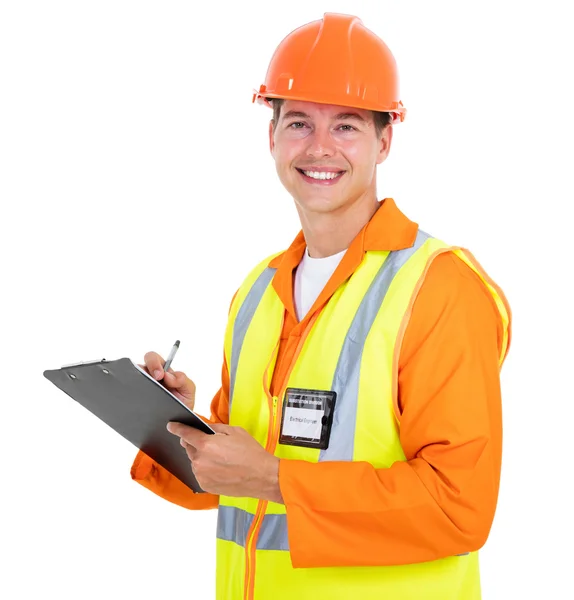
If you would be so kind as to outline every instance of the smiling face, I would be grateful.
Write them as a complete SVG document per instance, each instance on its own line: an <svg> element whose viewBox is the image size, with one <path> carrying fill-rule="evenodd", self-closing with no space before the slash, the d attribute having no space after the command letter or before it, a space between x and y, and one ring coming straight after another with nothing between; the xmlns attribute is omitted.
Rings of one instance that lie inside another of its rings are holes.
<svg viewBox="0 0 574 600"><path fill-rule="evenodd" d="M277 172L282 183L294 199L299 210L305 213L333 213L344 209L358 202L376 203L376 166L384 161L389 152L392 136L392 126L386 126L381 133L377 133L372 111L339 106L291 100L285 100L277 123L271 123L269 132L271 152L275 160Z"/></svg>

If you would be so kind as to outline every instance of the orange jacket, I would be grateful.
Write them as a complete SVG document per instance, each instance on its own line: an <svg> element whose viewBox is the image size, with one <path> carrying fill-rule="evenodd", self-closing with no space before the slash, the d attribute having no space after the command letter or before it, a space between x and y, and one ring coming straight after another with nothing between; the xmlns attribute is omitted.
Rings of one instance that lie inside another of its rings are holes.
<svg viewBox="0 0 574 600"><path fill-rule="evenodd" d="M347 547L361 548L370 563L389 564L417 562L421 547L437 558L478 549L484 544L491 527L498 495L502 446L502 415L498 356L502 338L502 323L492 297L476 274L454 254L441 254L431 266L415 302L400 353L398 383L400 435L407 462L398 462L387 469L376 469L367 463L341 462L312 462L280 460L279 482L287 513L291 558L294 567L319 567L328 564L346 564ZM269 266L278 268L272 283L285 307L286 316L270 393L277 394L277 382L281 382L294 354L299 336L312 316L360 264L365 250L396 250L412 246L418 227L401 213L392 199L386 199L374 216L353 241L334 274L303 321L298 324L293 301L293 272L303 255L306 244L301 231L287 251L271 261ZM172 502L190 509L215 508L219 497L209 494L195 494L140 451L132 467L131 476L146 488ZM212 421L228 423L229 371L224 359L221 387L211 402ZM353 540L364 527L354 527L368 517L373 523L370 539ZM413 535L413 521L421 524ZM353 564L361 563L361 557L353 556Z"/></svg>

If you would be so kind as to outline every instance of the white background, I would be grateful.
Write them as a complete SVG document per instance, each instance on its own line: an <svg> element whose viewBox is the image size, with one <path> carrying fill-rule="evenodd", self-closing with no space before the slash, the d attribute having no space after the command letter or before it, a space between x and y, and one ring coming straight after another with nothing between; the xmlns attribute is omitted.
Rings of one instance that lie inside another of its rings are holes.
<svg viewBox="0 0 574 600"><path fill-rule="evenodd" d="M300 228L291 199L279 184L267 146L268 109L251 103L251 91L262 83L270 56L284 35L327 11L353 13L387 42L398 62L407 120L396 127L390 158L379 169L379 197L392 196L406 214L435 236L468 247L507 294L514 312L514 341L503 372L505 435L503 476L497 513L489 540L481 554L484 598L571 598L572 516L572 358L571 225L574 98L571 91L573 46L566 2L455 1L207 2L4 0L0 5L0 236L2 267L0 362L3 371L1 427L0 596L9 599L213 598L215 512L192 513L156 497L129 479L135 449L43 378L43 371L74 361L127 356L138 362L152 348L165 355L176 338L182 343L173 368L185 370L197 383L199 411L205 413L219 385L224 328L230 299L247 271L264 256L287 247Z"/></svg>

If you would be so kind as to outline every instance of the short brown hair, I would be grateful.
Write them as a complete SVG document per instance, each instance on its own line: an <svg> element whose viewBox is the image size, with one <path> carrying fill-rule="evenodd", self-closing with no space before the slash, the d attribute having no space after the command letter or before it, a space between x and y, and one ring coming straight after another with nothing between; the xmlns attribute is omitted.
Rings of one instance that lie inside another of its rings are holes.
<svg viewBox="0 0 574 600"><path fill-rule="evenodd" d="M391 123L391 116L389 112L372 111L374 120L376 135L380 136L385 126ZM269 99L272 105L273 111L273 128L274 130L280 117L281 108L285 101L284 99Z"/></svg>

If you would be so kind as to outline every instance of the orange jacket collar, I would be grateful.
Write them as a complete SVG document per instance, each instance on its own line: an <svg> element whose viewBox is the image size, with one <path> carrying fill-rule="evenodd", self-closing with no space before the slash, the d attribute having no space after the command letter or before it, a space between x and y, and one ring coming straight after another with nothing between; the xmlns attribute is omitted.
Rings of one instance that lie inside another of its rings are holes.
<svg viewBox="0 0 574 600"><path fill-rule="evenodd" d="M365 251L392 251L411 247L414 243L418 229L418 225L407 218L398 208L392 198L387 198L379 203L379 207L371 219L363 228L352 242L339 265L312 308L309 312L309 316L321 305L329 299L332 294L356 269L361 264ZM301 230L295 239L287 250L270 261L269 267L278 269L273 279L273 285L285 307L292 315L296 316L293 299L293 270L299 265L306 247L306 241Z"/></svg>

